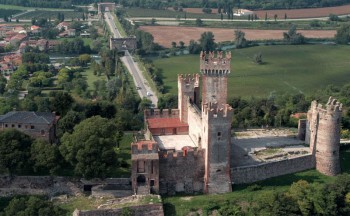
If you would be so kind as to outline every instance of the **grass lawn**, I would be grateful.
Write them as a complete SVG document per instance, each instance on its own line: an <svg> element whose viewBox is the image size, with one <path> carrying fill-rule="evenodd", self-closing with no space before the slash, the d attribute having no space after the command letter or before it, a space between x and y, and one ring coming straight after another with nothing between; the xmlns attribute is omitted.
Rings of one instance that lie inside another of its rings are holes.
<svg viewBox="0 0 350 216"><path fill-rule="evenodd" d="M242 49L236 49L232 51L231 70L228 82L228 94L229 98L236 96L248 97L252 96L259 97L265 97L273 93L278 94L288 92L296 93L301 92L307 95L312 93L319 89L325 88L328 84L341 85L350 82L350 62L348 56L350 50L350 46L332 45L276 45L274 46L260 46ZM186 55L154 60L154 64L163 71L165 85L170 93L177 94L177 74L182 73L199 73L199 55ZM253 56L261 51L264 64L260 65L253 62Z"/></svg>
<svg viewBox="0 0 350 216"><path fill-rule="evenodd" d="M56 8L42 8L26 7L13 5L1 4L0 5L0 9L7 9L22 10L26 10L37 9L44 10L61 11L73 11L72 9L68 9Z"/></svg>
<svg viewBox="0 0 350 216"><path fill-rule="evenodd" d="M88 85L88 90L94 90L94 86L93 83L98 80L105 80L105 76L104 75L98 76L94 75L93 72L92 68L91 67L87 68L83 73L82 71L82 76L86 78Z"/></svg>
<svg viewBox="0 0 350 216"><path fill-rule="evenodd" d="M119 150L117 147L116 150L118 159L121 163L122 161L126 162L126 164L122 163L122 166L117 168L114 172L113 177L130 177L131 173L131 143L133 140L133 134L131 133L125 133L120 143Z"/></svg>
<svg viewBox="0 0 350 216"><path fill-rule="evenodd" d="M85 38L79 37L84 41L84 45L86 46L90 46L93 40L94 39L89 38ZM70 41L74 40L76 38L58 38L59 41L67 40Z"/></svg>

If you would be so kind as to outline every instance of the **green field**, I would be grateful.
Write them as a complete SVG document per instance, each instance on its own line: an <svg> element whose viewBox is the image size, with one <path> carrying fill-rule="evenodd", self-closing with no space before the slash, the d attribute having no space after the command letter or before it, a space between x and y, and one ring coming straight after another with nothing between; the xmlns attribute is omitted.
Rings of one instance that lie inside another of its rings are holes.
<svg viewBox="0 0 350 216"><path fill-rule="evenodd" d="M0 7L0 17L3 18L6 16L10 16L21 12L23 11L11 9L1 9Z"/></svg>
<svg viewBox="0 0 350 216"><path fill-rule="evenodd" d="M208 14L188 13L176 11L168 10L158 10L154 9L138 8L128 8L127 7L126 12L129 17L152 17L173 18L177 18L177 17L183 20L186 18L190 18L211 19L221 19L221 15L216 13ZM235 19L248 19L245 17L235 17ZM227 19L227 15L224 15L223 19Z"/></svg>
<svg viewBox="0 0 350 216"><path fill-rule="evenodd" d="M18 19L22 19L29 20L33 18L39 19L40 18L44 18L49 19L49 18L53 20L57 19L58 13L60 13L64 14L64 17L66 21L70 21L71 19L82 18L83 14L82 12L70 11L64 11L58 10L54 11L50 10L34 10L36 11L31 11L17 17Z"/></svg>
<svg viewBox="0 0 350 216"><path fill-rule="evenodd" d="M13 5L1 4L0 5L0 9L5 9L22 10L28 10L39 9L44 10L61 11L72 11L72 9L68 9L56 8L42 8L26 7Z"/></svg>
<svg viewBox="0 0 350 216"><path fill-rule="evenodd" d="M318 45L298 45L290 46L284 45L276 46L260 46L242 49L236 49L232 51L231 70L229 77L228 84L229 98L236 96L249 97L253 96L258 97L265 97L273 93L281 94L286 92L297 93L301 92L309 95L319 89L324 89L328 84L341 85L350 82L350 63L348 55L350 52L350 46ZM194 73L199 72L199 55L186 55L154 60L154 64L163 71L165 87L173 94L177 94L177 74L184 73ZM253 56L261 51L264 64L260 65L253 62Z"/></svg>
<svg viewBox="0 0 350 216"><path fill-rule="evenodd" d="M82 76L85 77L88 84L88 90L94 90L94 85L93 83L98 80L104 80L106 79L104 75L98 76L94 75L93 72L92 68L90 67L87 69L83 72L82 71Z"/></svg>

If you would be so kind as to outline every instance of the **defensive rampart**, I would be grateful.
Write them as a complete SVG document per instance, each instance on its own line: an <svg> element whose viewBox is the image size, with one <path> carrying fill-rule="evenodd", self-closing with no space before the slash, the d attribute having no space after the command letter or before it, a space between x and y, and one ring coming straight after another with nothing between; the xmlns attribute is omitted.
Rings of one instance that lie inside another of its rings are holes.
<svg viewBox="0 0 350 216"><path fill-rule="evenodd" d="M187 193L185 194L201 193L203 192L204 180L203 178L204 174L204 150L189 150L187 151L181 151L160 154L159 164L160 194L174 195L177 193Z"/></svg>
<svg viewBox="0 0 350 216"><path fill-rule="evenodd" d="M307 155L295 158L272 162L255 165L238 167L231 168L231 179L233 184L242 184L251 183L269 178L278 176L292 173L315 168L315 164L313 162L313 157L310 153L309 155Z"/></svg>

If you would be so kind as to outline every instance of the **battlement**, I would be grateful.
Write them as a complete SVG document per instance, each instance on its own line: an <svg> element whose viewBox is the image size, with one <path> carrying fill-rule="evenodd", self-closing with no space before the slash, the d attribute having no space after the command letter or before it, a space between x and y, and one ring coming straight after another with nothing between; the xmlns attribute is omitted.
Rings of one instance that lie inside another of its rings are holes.
<svg viewBox="0 0 350 216"><path fill-rule="evenodd" d="M337 116L341 115L342 109L342 103L339 102L335 99L331 97L329 97L329 99L326 105L323 105L314 101L312 102L311 106L311 110L312 110L324 115L329 114Z"/></svg>
<svg viewBox="0 0 350 216"><path fill-rule="evenodd" d="M178 74L178 82L182 84L190 85L199 86L199 79L200 75L196 73L197 74Z"/></svg>
<svg viewBox="0 0 350 216"><path fill-rule="evenodd" d="M131 143L131 146L132 154L145 154L158 153L158 145L155 141L149 140L144 140L140 141Z"/></svg>
<svg viewBox="0 0 350 216"><path fill-rule="evenodd" d="M179 109L162 109L164 110L156 109L148 109L144 111L144 115L145 119L158 118L179 118Z"/></svg>
<svg viewBox="0 0 350 216"><path fill-rule="evenodd" d="M213 119L228 118L232 118L233 112L233 108L228 104L223 104L220 108L217 103L210 103L208 104L203 104L202 110L203 110L204 115L208 116L208 119Z"/></svg>
<svg viewBox="0 0 350 216"><path fill-rule="evenodd" d="M189 149L176 151L174 152L160 152L159 154L159 158L161 159L170 161L171 160L183 160L181 159L190 160L194 160L199 157L202 157L204 152L202 151L204 150L196 150L191 148Z"/></svg>
<svg viewBox="0 0 350 216"><path fill-rule="evenodd" d="M205 52L201 51L200 56L200 69L201 73L206 75L209 76L226 76L230 73L231 69L230 63L231 59L231 52L227 50L225 57L223 56L223 52L221 51L217 52L215 57L215 52L209 52L208 54Z"/></svg>

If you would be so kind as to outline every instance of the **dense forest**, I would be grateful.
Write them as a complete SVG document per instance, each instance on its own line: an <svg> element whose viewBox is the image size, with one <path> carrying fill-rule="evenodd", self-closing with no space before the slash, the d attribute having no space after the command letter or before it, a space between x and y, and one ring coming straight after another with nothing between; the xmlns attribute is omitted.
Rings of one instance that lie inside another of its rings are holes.
<svg viewBox="0 0 350 216"><path fill-rule="evenodd" d="M260 9L283 9L306 8L337 6L346 4L350 4L350 0L169 0L165 1L161 0L109 0L109 2L115 2L128 7L137 7L159 9L163 9L167 7L181 7L185 8L189 7L204 8L244 8L257 10ZM55 1L49 0L0 0L0 4L8 4L31 7L63 8L72 8L72 5L80 5L98 2L104 2L104 0L59 0Z"/></svg>

